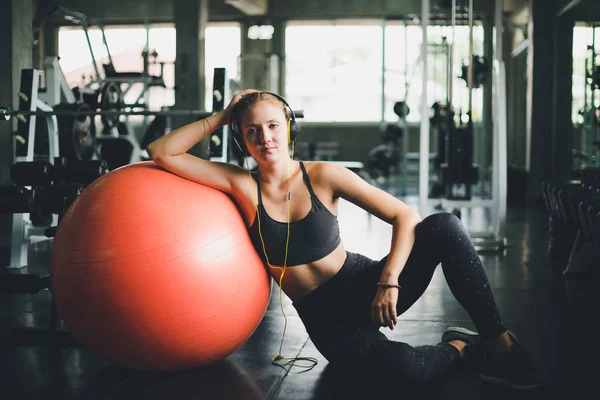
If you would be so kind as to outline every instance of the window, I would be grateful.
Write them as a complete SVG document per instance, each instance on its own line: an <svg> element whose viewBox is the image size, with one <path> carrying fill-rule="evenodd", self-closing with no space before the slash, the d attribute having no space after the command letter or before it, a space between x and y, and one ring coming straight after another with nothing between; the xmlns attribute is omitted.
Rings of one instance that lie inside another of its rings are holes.
<svg viewBox="0 0 600 400"><path fill-rule="evenodd" d="M419 63L420 59L422 39L422 30L417 26L407 26L400 24L388 24L385 29L385 81L384 92L385 96L384 113L384 121L397 121L398 117L393 112L393 105L399 101L406 101L410 108L410 113L406 120L412 121L420 119L420 86L421 78L417 74L421 71Z"/></svg>
<svg viewBox="0 0 600 400"><path fill-rule="evenodd" d="M572 117L573 121L580 124L584 123L584 118L582 114L582 110L591 108L591 102L592 94L590 86L586 78L587 73L591 72L592 56L592 50L587 46L592 46L594 39L592 35L593 29L589 26L580 25L574 27L573 34L573 56ZM596 55L600 54L600 28L595 28L595 51ZM596 91L595 96L596 103L595 106L600 108L600 97ZM600 64L600 57L596 56L595 64Z"/></svg>
<svg viewBox="0 0 600 400"><path fill-rule="evenodd" d="M407 118L408 122L420 122L420 116L422 79L421 58L422 28L418 25L405 24L401 22L389 22L384 27L380 21L362 21L307 22L290 22L286 29L286 97L296 108L305 110L305 121L352 122L356 121L375 122L383 120L396 122L398 118L393 112L393 106L398 101L406 101L411 111ZM448 63L452 31L450 26L429 26L428 31L428 105L438 101L446 104L448 93ZM469 27L463 25L455 27L454 69L452 78L453 90L453 104L456 110L466 112L468 108L468 91L466 81L460 78L462 65L468 62L469 46ZM481 88L475 88L472 93L472 108L474 120L481 120L483 100ZM473 54L483 56L483 26L476 24L473 30Z"/></svg>
<svg viewBox="0 0 600 400"><path fill-rule="evenodd" d="M175 102L175 93L174 89L175 81L176 34L175 29L171 24L167 25L154 25L149 27L148 34L148 47L150 50L152 63L149 68L149 74L156 76L160 76L162 67L162 75L166 88L155 86L150 88L149 101L149 109L154 110L158 110L163 106L172 106ZM155 51L156 56L151 55Z"/></svg>
<svg viewBox="0 0 600 400"><path fill-rule="evenodd" d="M238 60L241 53L241 29L239 24L221 24L215 23L210 25L206 30L206 35L205 46L206 50L205 57L206 81L206 87L205 100L206 110L212 110L213 106L212 97L213 86L214 68L221 67L226 68L226 80L239 79L239 64ZM230 99L232 93L225 93L226 102Z"/></svg>
<svg viewBox="0 0 600 400"><path fill-rule="evenodd" d="M589 156L597 155L597 150L593 143L598 135L597 121L600 104L600 90L594 86L600 84L600 70L595 68L600 68L600 27L593 28L589 23L580 23L575 26L573 32L573 65L572 88L572 119L574 126L573 148L582 152L573 159L575 169L590 165L594 166L597 161Z"/></svg>
<svg viewBox="0 0 600 400"><path fill-rule="evenodd" d="M160 61L160 55L169 67L165 67L165 81L170 82L167 88L173 88L173 75L172 62L175 57L166 57L158 52L165 52L169 53L174 41L169 41L169 34L165 35L159 41L157 33L164 35L164 28L152 28L148 31L144 26L116 26L104 28L107 46L103 42L101 30L97 28L87 29L90 41L89 47L82 27L60 28L59 33L59 47L60 63L68 83L72 86L89 86L97 89L99 79L105 79L105 74L103 64L109 64L108 48L115 72L144 72L144 62L143 53L146 48L150 48L150 54L155 50L160 54L156 59L150 55L149 74L154 75L160 74L160 66L152 61ZM149 102L149 109L157 109L166 104L172 104L172 93L164 98L164 88L151 87L145 100ZM134 83L130 88L123 86L125 104L133 104L140 100L144 103L143 90L145 86L141 83ZM98 76L93 66L92 53L93 53L98 71Z"/></svg>
<svg viewBox="0 0 600 400"><path fill-rule="evenodd" d="M84 33L81 28L72 28L60 28L59 32L58 47L58 53L60 57L60 64L67 81L72 86L78 86L84 84L84 82L95 77L95 73L92 63L92 59ZM98 47L101 43L100 30L90 30L90 41Z"/></svg>
<svg viewBox="0 0 600 400"><path fill-rule="evenodd" d="M60 64L68 82L72 85L85 85L104 76L103 64L109 64L108 52L103 42L100 28L89 28L88 31L90 43L89 47L82 27L64 27L59 29L59 48ZM117 28L109 27L105 28L105 34L114 66L116 71L143 71L143 65L141 53L146 44L146 28L139 26L125 26ZM92 61L92 51L94 56L99 75L97 77Z"/></svg>
<svg viewBox="0 0 600 400"><path fill-rule="evenodd" d="M384 118L388 121L395 121L399 119L393 112L393 105L398 101L405 101L411 110L406 120L410 122L421 122L422 80L421 55L422 51L422 27L418 25L405 25L401 23L391 23L386 26L385 33L385 97ZM428 63L427 104L432 105L436 100L444 104L448 102L448 68L450 45L452 38L452 26L429 26L428 31L428 52L427 57ZM468 90L466 81L460 78L462 65L468 63L469 45L469 26L455 26L455 42L452 81L453 89L453 105L456 110L466 112L468 108ZM472 107L474 120L481 120L483 101L481 88L475 88L472 93ZM473 55L483 56L483 29L481 25L475 25L473 31Z"/></svg>
<svg viewBox="0 0 600 400"><path fill-rule="evenodd" d="M162 72L166 88L158 86L149 87L147 99L149 110L158 110L163 106L169 106L175 103L174 83L175 79L176 32L173 24L159 24L148 26L131 26L105 27L105 34L116 72L144 72L143 51L149 49L149 74L157 76ZM206 79L206 110L212 110L212 91L213 69L217 67L226 67L228 80L238 78L238 60L241 45L240 36L240 28L238 24L211 24L206 28L205 55ZM83 30L78 27L67 27L59 29L59 45L60 63L66 78L71 86L93 86L93 81L97 80L90 51ZM91 27L88 31L96 63L101 79L105 76L102 65L109 62L107 51L103 43L100 29ZM143 91L143 84L134 84L126 93L125 102L132 105ZM122 90L128 90L123 85Z"/></svg>
<svg viewBox="0 0 600 400"><path fill-rule="evenodd" d="M303 23L297 22L289 23L286 29L286 98L294 108L304 110L306 121L380 121L382 112L382 43L383 39L381 23L364 21L354 23L338 21L322 23L314 22Z"/></svg>

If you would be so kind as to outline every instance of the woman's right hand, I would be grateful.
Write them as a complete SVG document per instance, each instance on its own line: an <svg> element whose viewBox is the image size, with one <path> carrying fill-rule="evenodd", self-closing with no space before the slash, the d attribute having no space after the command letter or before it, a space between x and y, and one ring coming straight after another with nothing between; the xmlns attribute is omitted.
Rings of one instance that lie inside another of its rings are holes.
<svg viewBox="0 0 600 400"><path fill-rule="evenodd" d="M226 123L230 123L229 122L231 111L236 103L240 101L243 97L251 93L255 93L260 91L253 89L246 89L235 94L229 104L225 109L224 111L227 119Z"/></svg>

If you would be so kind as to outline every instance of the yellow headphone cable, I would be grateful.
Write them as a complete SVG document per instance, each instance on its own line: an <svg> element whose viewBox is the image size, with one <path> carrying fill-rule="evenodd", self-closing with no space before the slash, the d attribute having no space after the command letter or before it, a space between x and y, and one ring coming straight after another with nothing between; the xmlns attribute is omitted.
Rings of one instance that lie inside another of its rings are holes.
<svg viewBox="0 0 600 400"><path fill-rule="evenodd" d="M263 250L267 264L272 269L277 269L281 270L281 274L279 278L279 301L281 310L284 317L284 328L279 350L279 353L272 358L272 364L279 366L285 369L286 365L305 369L306 372L314 368L318 362L316 358L312 357L285 357L281 355L285 335L287 327L287 317L284 310L282 299L282 283L287 264L290 233L290 215L291 193L292 175L294 151L294 147L295 141L291 141L292 147L292 152L290 160L289 182L287 202L288 202L287 211L288 216L287 221L287 230L285 254L284 259L284 263L282 267L271 265L266 251L266 247L262 236L260 214L259 216L258 201L254 197L251 183L253 178L246 163L246 165L250 180L249 183L250 193L252 200L256 205L256 216L258 224L258 228ZM290 121L288 119L288 140L289 138ZM307 365L297 364L303 361L307 362ZM282 360L285 362L278 362Z"/></svg>

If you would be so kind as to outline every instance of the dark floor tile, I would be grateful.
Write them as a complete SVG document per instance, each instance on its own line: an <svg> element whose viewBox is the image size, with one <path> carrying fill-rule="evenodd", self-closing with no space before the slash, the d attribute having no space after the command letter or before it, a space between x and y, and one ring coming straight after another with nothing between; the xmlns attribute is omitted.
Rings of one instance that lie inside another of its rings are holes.
<svg viewBox="0 0 600 400"><path fill-rule="evenodd" d="M17 345L11 327L35 326L48 327L50 296L47 292L34 295L13 294L0 296L0 398L5 399L164 399L360 399L383 398L422 399L532 399L587 398L581 394L593 388L599 371L596 332L592 327L597 320L597 310L580 305L568 306L551 300L548 291L546 246L548 233L546 216L537 210L510 210L506 234L510 245L503 254L482 254L481 258L504 320L530 354L533 361L549 378L551 385L549 389L522 393L483 384L472 367L464 365L451 371L436 381L424 386L386 380L370 372L334 366L320 355L310 340L289 299L283 298L287 324L279 307L279 292L274 285L269 306L262 321L248 341L226 359L211 366L186 371L165 373L134 371L111 365L99 356L81 348ZM436 344L447 326L474 327L467 313L453 297L447 286L442 271L438 268L427 291L400 319L396 330L381 330L391 339L415 345ZM378 259L386 255L389 250L391 230L388 225L347 204L340 204L340 225L347 249ZM30 252L31 272L46 274L51 246L47 241L33 244ZM283 368L271 364L272 357L281 352L284 357L314 357L319 363L308 373L290 365ZM472 224L482 224L472 214ZM285 338L280 352L280 345L285 326Z"/></svg>

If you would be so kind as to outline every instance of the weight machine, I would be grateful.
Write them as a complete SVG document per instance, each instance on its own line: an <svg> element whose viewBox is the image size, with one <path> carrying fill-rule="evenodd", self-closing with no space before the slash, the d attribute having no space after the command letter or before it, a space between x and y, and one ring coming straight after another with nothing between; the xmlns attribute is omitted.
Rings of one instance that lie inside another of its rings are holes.
<svg viewBox="0 0 600 400"><path fill-rule="evenodd" d="M79 122L71 122L74 127L59 134L60 128L66 125L53 113L54 109L45 102L53 102L59 99L74 101L73 95L55 73L61 69L47 68L53 73L44 75L41 71L30 69L22 69L19 95L19 112L32 114L28 119L22 114L18 114L18 128L14 134L16 141L16 161L11 171L11 176L16 186L0 189L0 211L13 214L11 255L8 269L19 269L27 266L27 251L30 239L35 236L47 237L47 228L58 225L58 217L60 206L51 203L64 193L57 193L54 181L67 182L63 179L67 161L71 168L82 167L81 162L91 160L91 152L80 151L82 143L86 143L86 149L90 149L89 136L78 136L82 132L74 128ZM46 59L46 63L51 66L57 66L57 59ZM83 171L71 171L66 174L72 178ZM39 120L34 113L49 113ZM93 165L92 170L100 166L101 162L86 165ZM87 116L84 123L92 123ZM39 84L48 78L42 88Z"/></svg>
<svg viewBox="0 0 600 400"><path fill-rule="evenodd" d="M44 240L54 237L58 223L70 205L89 183L109 171L104 161L78 159L71 154L71 158L64 157L61 151L66 145L77 148L76 136L67 136L71 141L64 140L66 135L79 134L76 129L60 136L61 121L54 115L46 115L39 120L35 113L49 113L55 110L45 102L74 101L73 94L57 72L57 59L45 59L47 70L51 72L45 75L40 71L33 69L22 69L19 96L19 112L32 114L27 118L22 114L18 114L18 127L14 135L16 142L16 161L11 168L11 176L14 186L0 188L0 212L12 215L12 238L8 273L0 275L0 292L36 294L51 289L48 273L39 274L32 271L28 262L29 246L34 237L40 237ZM47 328L29 327L16 327L11 330L13 340L23 344L48 342L52 344L77 345L70 334L62 328L62 321L52 298L50 306L50 322Z"/></svg>
<svg viewBox="0 0 600 400"><path fill-rule="evenodd" d="M11 256L8 268L19 269L27 266L28 249L30 238L36 236L44 236L44 230L48 225L36 226L36 220L32 221L30 213L13 214L11 249ZM40 78L40 72L36 70L23 70L21 76L21 83L19 95L19 109L31 111L52 111L52 108L38 98ZM18 144L16 148L16 162L34 162L34 156L37 118L23 119L19 118L17 130L14 134ZM41 122L46 124L48 147L47 161L51 163L59 156L58 125L56 115L48 118L43 118ZM46 98L53 98L60 97L63 93L62 87L52 78L47 82L51 84L46 91ZM53 215L51 223L57 224L57 217ZM68 97L68 91L63 92ZM62 90L57 91L57 87Z"/></svg>
<svg viewBox="0 0 600 400"><path fill-rule="evenodd" d="M429 165L430 130L429 107L427 100L428 64L428 47L427 32L429 24L430 0L423 0L421 18L423 34L421 63L422 69L422 92L419 163L419 206L421 213L426 214L433 208L460 210L466 225L472 224L478 211L487 211L489 215L482 215L484 220L489 216L491 222L486 226L474 228L467 226L475 248L479 251L503 251L506 246L505 230L507 181L506 108L506 85L504 64L502 58L502 22L503 0L495 0L495 49L492 75L493 111L493 154L490 198L472 198L468 200L449 198L430 198ZM467 76L469 91L469 120L465 126L459 129L473 130L470 114L473 83L473 0L469 0L469 36L470 60L467 70ZM452 0L452 32L450 58L452 60L454 51L454 28L456 24L456 0ZM463 169L469 177L471 165L462 165ZM449 64L449 75L453 76L453 64L451 60ZM450 108L452 123L454 120L454 111ZM452 86L450 86L449 99L452 99Z"/></svg>
<svg viewBox="0 0 600 400"><path fill-rule="evenodd" d="M115 69L103 24L93 23L85 14L71 10L62 6L54 6L48 14L50 16L62 18L78 26L83 30L92 60L92 65L94 69L94 74L88 82L86 82L85 87L94 89L106 87L110 87L114 90L118 89L121 100L137 84L142 84L143 88L135 101L126 107L148 109L149 91L151 87L166 87L163 77L164 73L164 62L156 62L157 55L156 51L151 51L146 47L142 53L143 67L143 72L134 71L120 72ZM103 74L100 72L94 50L89 35L89 28L96 25L100 31L108 59L108 63L102 64L103 70ZM150 65L159 65L160 72L157 76L150 73ZM150 60L154 57L154 61Z"/></svg>
<svg viewBox="0 0 600 400"><path fill-rule="evenodd" d="M580 120L578 126L581 133L581 139L580 150L574 148L573 151L574 160L579 160L580 165L574 169L589 167L600 167L600 60L600 56L597 51L596 32L597 25L593 21L590 25L592 33L591 43L587 47L584 69L584 86L583 91L584 99L584 106L579 112Z"/></svg>

